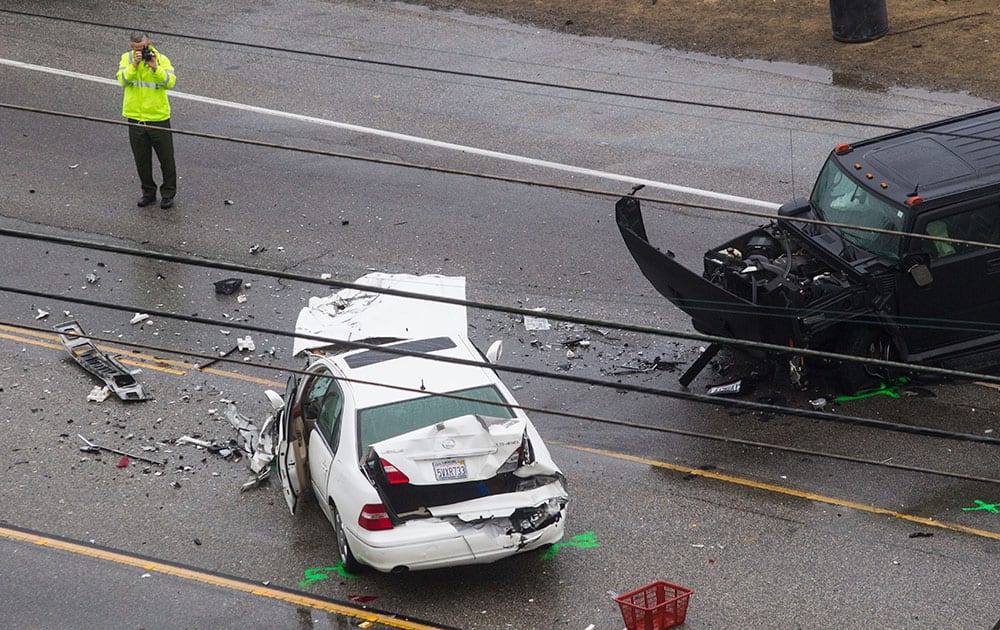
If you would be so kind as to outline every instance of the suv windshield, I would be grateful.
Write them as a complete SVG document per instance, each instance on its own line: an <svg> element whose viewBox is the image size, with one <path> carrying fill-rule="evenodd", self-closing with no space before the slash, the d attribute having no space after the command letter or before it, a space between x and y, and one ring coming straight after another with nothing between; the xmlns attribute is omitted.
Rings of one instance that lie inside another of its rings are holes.
<svg viewBox="0 0 1000 630"><path fill-rule="evenodd" d="M840 168L839 164L831 157L827 161L817 179L810 198L811 205L817 212L819 218L830 222L868 228L902 231L907 216L902 208L891 204L878 197L868 188L859 184ZM831 226L832 230L848 242L870 253L898 261L902 236Z"/></svg>

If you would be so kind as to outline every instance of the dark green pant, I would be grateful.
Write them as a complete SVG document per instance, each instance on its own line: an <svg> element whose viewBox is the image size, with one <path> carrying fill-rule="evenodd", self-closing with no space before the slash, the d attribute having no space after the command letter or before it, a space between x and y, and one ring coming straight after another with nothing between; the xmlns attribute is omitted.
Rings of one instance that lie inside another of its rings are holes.
<svg viewBox="0 0 1000 630"><path fill-rule="evenodd" d="M153 122L141 122L129 119L133 125L129 127L129 139L141 185L143 196L156 197L157 187L153 174L152 154L154 150L160 163L163 182L160 188L160 196L165 199L176 195L177 183L172 133L163 129L170 129L169 120Z"/></svg>

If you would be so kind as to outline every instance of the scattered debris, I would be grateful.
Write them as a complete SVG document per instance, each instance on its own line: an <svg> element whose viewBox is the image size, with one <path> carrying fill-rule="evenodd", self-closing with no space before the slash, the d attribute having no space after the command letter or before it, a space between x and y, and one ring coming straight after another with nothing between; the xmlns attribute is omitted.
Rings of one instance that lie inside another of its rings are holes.
<svg viewBox="0 0 1000 630"><path fill-rule="evenodd" d="M612 365L612 375L619 375L633 373L647 373L659 370L674 370L683 362L679 361L664 361L657 357L652 361L637 360L639 362L619 365Z"/></svg>
<svg viewBox="0 0 1000 630"><path fill-rule="evenodd" d="M915 538L932 537L934 534L931 532L923 532L917 531L919 532L913 532L908 535L909 538Z"/></svg>
<svg viewBox="0 0 1000 630"><path fill-rule="evenodd" d="M99 279L97 275L95 273L91 272L86 275L86 280L89 284L93 284L97 283Z"/></svg>
<svg viewBox="0 0 1000 630"><path fill-rule="evenodd" d="M118 463L116 464L117 468L127 468L129 464L129 458L126 456L122 456Z"/></svg>
<svg viewBox="0 0 1000 630"><path fill-rule="evenodd" d="M242 293L237 296L237 302L242 304L246 302L248 298L245 294Z"/></svg>
<svg viewBox="0 0 1000 630"><path fill-rule="evenodd" d="M366 604L378 599L378 596L362 595L348 595L348 600L362 604Z"/></svg>
<svg viewBox="0 0 1000 630"><path fill-rule="evenodd" d="M266 251L266 247L259 244L253 244L248 251L251 255L255 255L264 251Z"/></svg>
<svg viewBox="0 0 1000 630"><path fill-rule="evenodd" d="M233 200L229 199L225 199L224 201L224 205L234 205L235 202Z"/></svg>
<svg viewBox="0 0 1000 630"><path fill-rule="evenodd" d="M812 408L818 410L824 410L827 404L827 400L823 397L815 399L809 401Z"/></svg>
<svg viewBox="0 0 1000 630"><path fill-rule="evenodd" d="M78 323L74 320L59 325L55 327L60 333L60 339L72 357L85 369L104 381L121 400L126 401L147 400L142 387L125 367L114 358L100 351L92 341L86 337Z"/></svg>
<svg viewBox="0 0 1000 630"><path fill-rule="evenodd" d="M40 320L46 318L49 314L49 312L42 309L36 309L37 313L36 317L35 318L36 320Z"/></svg>
<svg viewBox="0 0 1000 630"><path fill-rule="evenodd" d="M144 313L137 313L130 319L130 324L136 324L148 320L150 316Z"/></svg>
<svg viewBox="0 0 1000 630"><path fill-rule="evenodd" d="M260 429L248 418L239 412L234 404L230 402L225 410L225 414L230 423L237 431L243 443L241 449L250 459L250 467L253 472L258 474L257 479L244 486L244 490L255 487L268 477L270 470L270 465L275 453L273 438L274 416L268 416Z"/></svg>
<svg viewBox="0 0 1000 630"><path fill-rule="evenodd" d="M132 454L108 447L92 443L81 435L77 436L87 445L79 449L84 452L94 452L98 449L126 457L143 461L161 466L165 466L166 462L139 455Z"/></svg>
<svg viewBox="0 0 1000 630"><path fill-rule="evenodd" d="M241 287L243 282L241 278L230 278L214 282L216 294L226 295L230 295L236 292Z"/></svg>

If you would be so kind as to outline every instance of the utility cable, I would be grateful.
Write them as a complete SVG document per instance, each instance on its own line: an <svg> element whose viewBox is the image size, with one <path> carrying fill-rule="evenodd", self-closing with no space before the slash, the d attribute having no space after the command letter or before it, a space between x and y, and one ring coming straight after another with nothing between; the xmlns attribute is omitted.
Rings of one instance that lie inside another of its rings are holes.
<svg viewBox="0 0 1000 630"><path fill-rule="evenodd" d="M620 420L589 414L584 414L531 405L490 402L499 406L529 412L563 417L632 429L645 430L692 438L826 458L862 464L978 482L1000 484L1000 479L996 479L923 467L911 466L838 454L700 432ZM220 362L257 369L276 369L282 372L304 376L316 376L317 372L311 372L306 369L282 368L232 358L185 350L180 350L138 342L132 342L87 334L86 339L153 352L206 359L210 363ZM383 383L350 377L329 375L324 377L348 383L385 388L414 394L436 396L468 402L483 403L481 399L448 392L436 392L418 388ZM50 329L10 322L0 322L4 326L50 334ZM399 355L433 360L434 355L402 350ZM483 363L476 366L492 369L499 367L491 363ZM936 435L950 439L965 439L946 435ZM374 346L380 351L388 349L384 346ZM194 369L204 369L195 364ZM956 433L955 436L969 435ZM72 333L66 337L76 337Z"/></svg>
<svg viewBox="0 0 1000 630"><path fill-rule="evenodd" d="M285 331L241 322L227 321L226 326L247 331L333 343L340 347L371 350L402 356L413 356L441 362L474 367L483 367L523 375L539 377L618 390L625 390L657 396L765 412L786 414L901 432L1000 445L1000 438L961 433L937 429L897 424L879 420L844 415L812 409L800 409L737 399L724 399L707 395L665 390L652 387L614 382L588 377L566 374L558 374L537 369L475 361L405 350L392 346L337 339L316 335ZM192 315L180 315L172 312L75 297L60 297L63 301L95 307L116 309L121 311L142 312L166 319L217 326L221 323L216 320ZM24 289L0 286L0 290L35 297L51 297L46 293ZM421 295L380 288L380 292L409 297ZM349 286L366 292L372 288L353 284ZM445 297L439 300L448 303L466 302Z"/></svg>
<svg viewBox="0 0 1000 630"><path fill-rule="evenodd" d="M388 288L379 288L331 279L319 279L283 271L269 270L191 256L156 252L66 237L0 228L0 235L35 240L170 262L254 274L286 280L307 282L342 289L346 288L407 298L433 301L490 311L525 316L539 316L539 312L531 309L439 296L434 296ZM979 380L1000 384L1000 376L871 358L866 358L805 348L799 348L720 336L669 330L654 327L626 324L597 319L546 312L547 319L588 326L610 328L619 330L762 351L784 355L793 355L844 362L859 362L899 370L915 371L947 377ZM0 291L29 294L38 297L73 301L72 298L0 285ZM122 307L122 310L143 310L142 307Z"/></svg>
<svg viewBox="0 0 1000 630"><path fill-rule="evenodd" d="M172 128L165 130L173 134L229 142L233 143L370 163L488 180L619 199L626 195L620 192L540 181L403 161L357 155L209 133ZM782 216L784 221L840 228L872 233L990 249L1000 249L1000 244L915 233L793 216ZM777 218L774 214L751 210L731 208L706 204L642 196L633 193L626 196L640 201L742 216L760 218L773 221ZM0 108L119 126L136 127L140 125L117 119L110 119L0 102Z"/></svg>

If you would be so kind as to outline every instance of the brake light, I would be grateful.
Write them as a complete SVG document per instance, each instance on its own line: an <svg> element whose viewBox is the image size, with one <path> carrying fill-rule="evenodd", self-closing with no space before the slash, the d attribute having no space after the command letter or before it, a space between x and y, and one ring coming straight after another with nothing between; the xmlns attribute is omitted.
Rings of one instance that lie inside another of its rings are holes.
<svg viewBox="0 0 1000 630"><path fill-rule="evenodd" d="M358 522L359 526L366 530L375 531L392 529L393 525L383 504L365 504L359 515Z"/></svg>
<svg viewBox="0 0 1000 630"><path fill-rule="evenodd" d="M389 484L391 485L409 483L409 479L405 474L384 458L380 458L381 463Z"/></svg>

